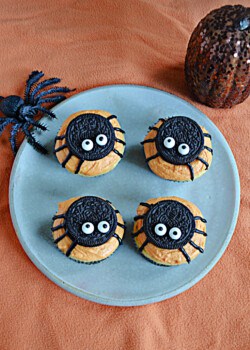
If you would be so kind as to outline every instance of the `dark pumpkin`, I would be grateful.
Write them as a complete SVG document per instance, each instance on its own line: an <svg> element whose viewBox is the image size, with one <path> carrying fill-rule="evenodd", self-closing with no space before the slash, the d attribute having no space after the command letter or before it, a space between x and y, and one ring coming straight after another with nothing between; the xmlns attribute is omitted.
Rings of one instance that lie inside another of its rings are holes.
<svg viewBox="0 0 250 350"><path fill-rule="evenodd" d="M185 63L185 73L187 84L196 98L201 102L209 106L217 108L229 108L236 104L243 102L249 96L250 90L250 8L246 8L240 5L234 6L224 6L209 13L197 26L191 36L188 46Z"/></svg>

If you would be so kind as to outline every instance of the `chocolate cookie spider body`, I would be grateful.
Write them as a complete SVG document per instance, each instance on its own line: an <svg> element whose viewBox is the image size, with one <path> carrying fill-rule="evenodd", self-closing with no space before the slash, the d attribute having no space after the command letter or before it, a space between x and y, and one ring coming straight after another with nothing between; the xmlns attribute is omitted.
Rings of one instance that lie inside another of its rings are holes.
<svg viewBox="0 0 250 350"><path fill-rule="evenodd" d="M152 199L144 203L140 203L137 211L138 215L135 218L134 232L133 235L137 246L140 252L147 258L156 264L168 266L173 265L178 265L184 263L190 263L199 253L203 253L206 239L206 222L198 208L191 203L183 199L176 197L163 197L165 198Z"/></svg>
<svg viewBox="0 0 250 350"><path fill-rule="evenodd" d="M82 111L74 114L67 119L63 124L56 138L55 151L57 157L62 166L71 172L85 176L97 176L108 172L114 168L123 156L125 147L124 132L121 128L116 116L104 111Z"/></svg>
<svg viewBox="0 0 250 350"><path fill-rule="evenodd" d="M87 263L91 263L100 261L110 256L118 247L121 244L124 233L125 227L123 220L118 210L115 209L110 202L101 198L92 196L77 198L73 198L65 202L59 204L59 211L53 218L54 223L52 229L54 240L58 247L65 255L70 257L75 260Z"/></svg>
<svg viewBox="0 0 250 350"><path fill-rule="evenodd" d="M154 173L166 179L177 181L184 181L193 180L203 174L210 167L213 152L211 142L211 137L205 129L201 127L192 119L185 117L171 117L173 118L160 119L155 126L151 127L149 132L142 144L144 144L144 152L149 166Z"/></svg>

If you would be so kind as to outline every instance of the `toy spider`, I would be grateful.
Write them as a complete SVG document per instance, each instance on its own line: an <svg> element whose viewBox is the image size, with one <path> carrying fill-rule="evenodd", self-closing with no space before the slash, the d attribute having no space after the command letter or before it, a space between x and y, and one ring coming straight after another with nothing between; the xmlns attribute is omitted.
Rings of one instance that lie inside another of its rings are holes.
<svg viewBox="0 0 250 350"><path fill-rule="evenodd" d="M186 181L190 179L193 180L203 174L211 164L213 151L211 147L211 136L205 129L201 127L193 120L187 117L178 116L165 119L161 118L156 124L155 126L148 128L151 129L143 142L146 159L152 171L158 175L166 179L178 181ZM161 160L156 159L161 156ZM202 163L202 167L199 163Z"/></svg>
<svg viewBox="0 0 250 350"><path fill-rule="evenodd" d="M190 263L191 259L196 258L197 252L204 253L205 238L207 235L205 231L206 227L205 225L206 221L202 216L198 208L188 201L175 197L166 197L164 198L152 199L145 203L141 203L137 211L139 215L134 218L135 222L133 237L139 250L145 257L154 262L161 265L177 265L185 262ZM186 257L184 262L182 256Z"/></svg>
<svg viewBox="0 0 250 350"><path fill-rule="evenodd" d="M65 243L59 246L60 242L64 240L66 236L70 239L64 252L66 256L70 256L75 247L78 246L78 252L80 249L80 245L82 250L92 248L92 253L94 247L101 247L95 254L102 252L106 254L109 250L108 246L113 236L118 241L118 245L115 245L115 250L122 242L122 238L125 230L125 226L119 211L113 207L110 201L98 197L90 196L86 196L76 199L72 199L71 204L66 211L64 210L53 217L53 220L57 222L52 226L52 232L54 237L54 241L58 246L63 251ZM74 256L72 256L74 259L83 261L85 259L78 259Z"/></svg>
<svg viewBox="0 0 250 350"><path fill-rule="evenodd" d="M95 176L106 173L114 168L123 156L125 145L124 132L121 128L116 116L104 111L80 111L68 118L64 123L55 140L55 152L58 159L62 166L73 173L88 176Z"/></svg>
<svg viewBox="0 0 250 350"><path fill-rule="evenodd" d="M30 129L30 127L34 127L43 131L47 131L47 127L34 119L40 111L41 112L47 114L52 118L56 118L55 114L43 106L44 104L51 103L56 103L60 102L66 98L65 96L57 93L65 93L73 91L66 87L51 87L47 90L41 90L47 87L58 83L62 80L58 78L53 78L38 82L45 74L41 71L33 71L26 82L26 86L24 95L24 99L16 95L12 95L5 98L0 97L0 111L6 116L0 118L0 136L6 126L10 124L13 124L11 131L10 142L13 153L16 154L17 150L17 143L16 139L17 133L21 130L24 134L29 144L37 151L43 154L48 153L45 147L42 146L35 138Z"/></svg>

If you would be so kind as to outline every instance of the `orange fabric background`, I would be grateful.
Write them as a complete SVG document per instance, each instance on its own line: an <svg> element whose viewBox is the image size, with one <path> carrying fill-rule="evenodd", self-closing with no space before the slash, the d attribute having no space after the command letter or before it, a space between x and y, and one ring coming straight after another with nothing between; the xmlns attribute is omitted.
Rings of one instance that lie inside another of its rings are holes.
<svg viewBox="0 0 250 350"><path fill-rule="evenodd" d="M70 294L52 283L33 265L22 249L13 229L8 207L8 185L13 159L8 142L9 135L6 131L0 139L0 180L1 188L0 215L1 220L0 251L1 258L0 271L0 349L36 350L45 349L85 349L89 350L120 349L156 350L167 349L248 349L250 344L248 323L249 279L248 269L249 255L249 193L247 183L249 172L247 157L249 150L249 113L250 99L230 110L215 110L194 102L188 91L184 81L183 64L188 40L195 26L210 10L232 2L221 0L139 0L119 0L17 1L2 0L0 14L0 94L4 96L11 94L22 94L26 78L34 68L46 71L46 77L57 76L63 78L63 84L77 88L77 92L96 86L117 83L127 83L144 84L172 92L194 104L212 119L226 137L234 153L240 172L242 193L240 217L232 240L224 256L216 266L202 281L186 292L169 300L147 306L130 308L107 307L83 300ZM249 5L248 0L240 0L243 5Z"/></svg>

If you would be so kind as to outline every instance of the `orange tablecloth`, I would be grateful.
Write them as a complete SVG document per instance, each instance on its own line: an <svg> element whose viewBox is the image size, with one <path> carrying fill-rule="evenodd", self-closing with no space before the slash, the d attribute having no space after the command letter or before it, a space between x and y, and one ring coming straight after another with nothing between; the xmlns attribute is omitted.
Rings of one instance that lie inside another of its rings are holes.
<svg viewBox="0 0 250 350"><path fill-rule="evenodd" d="M66 86L77 87L77 92L96 86L117 83L128 83L143 84L169 91L191 102L209 116L225 135L234 153L240 172L242 193L240 217L232 240L222 259L204 279L185 293L166 301L148 306L129 308L107 307L83 300L68 293L51 282L34 266L24 252L17 238L12 225L8 205L8 185L13 159L8 142L9 135L6 131L0 139L0 159L1 183L0 218L1 222L0 243L1 260L0 269L0 349L30 350L51 349L124 350L135 349L141 350L192 349L248 349L250 342L248 328L249 275L247 271L249 259L249 193L247 183L249 176L249 124L248 119L250 99L230 110L215 110L193 101L184 82L183 64L188 40L194 27L211 9L233 2L221 0L139 0L113 0L17 1L1 0L0 16L0 95L21 94L28 74L34 69L44 70L48 76L60 76ZM240 0L243 5L249 5L248 0Z"/></svg>

